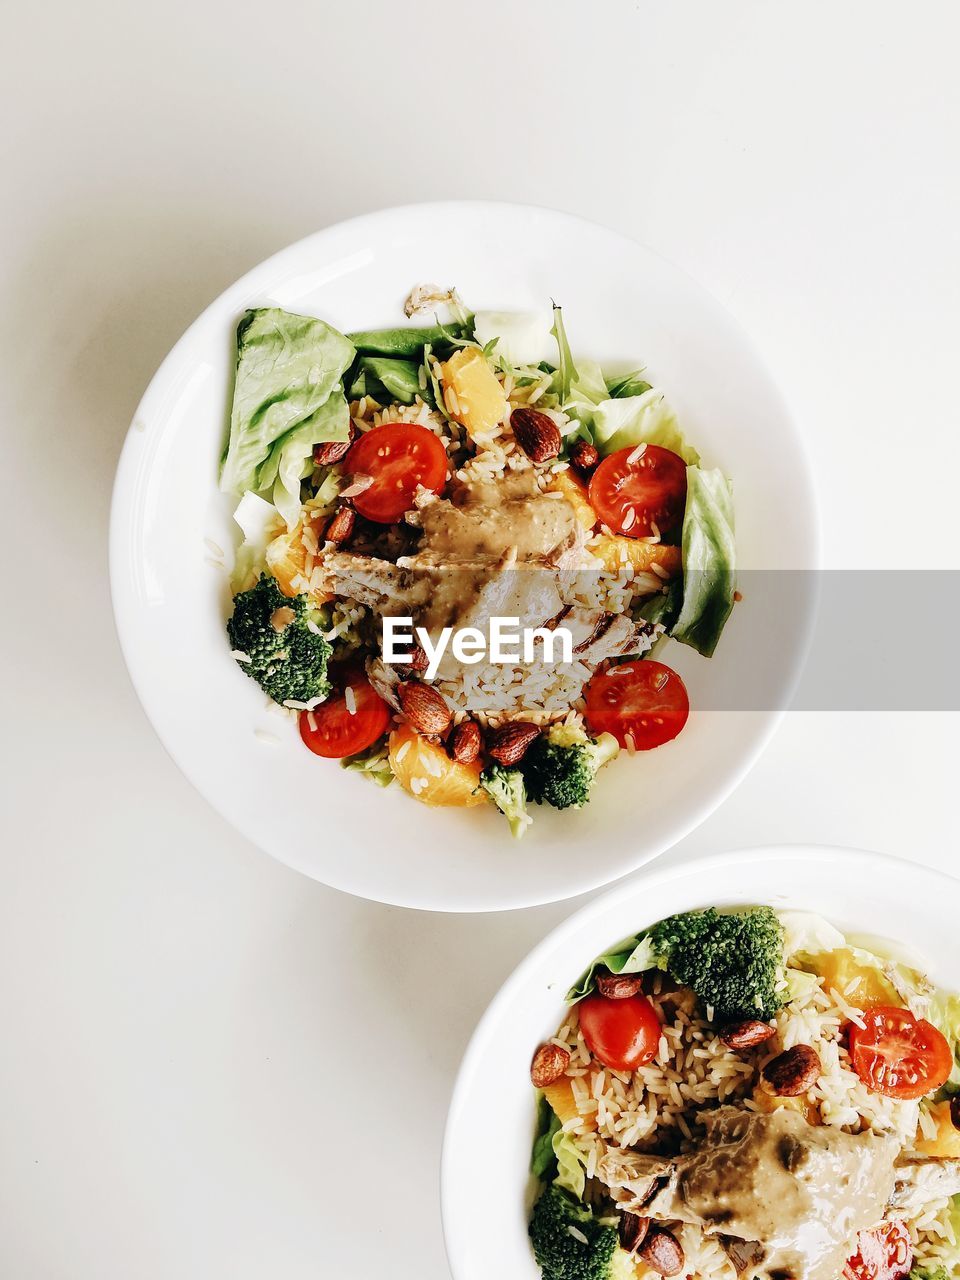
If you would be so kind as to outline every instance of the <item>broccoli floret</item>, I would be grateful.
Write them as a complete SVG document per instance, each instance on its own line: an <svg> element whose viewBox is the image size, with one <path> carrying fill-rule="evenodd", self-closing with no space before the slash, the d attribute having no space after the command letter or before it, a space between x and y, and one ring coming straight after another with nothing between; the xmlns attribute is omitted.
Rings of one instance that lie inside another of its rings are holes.
<svg viewBox="0 0 960 1280"><path fill-rule="evenodd" d="M529 1232L535 1256L545 1280L612 1280L614 1273L614 1259L618 1251L618 1234L616 1228L597 1219L587 1207L577 1202L561 1188L554 1184L545 1190L534 1207Z"/></svg>
<svg viewBox="0 0 960 1280"><path fill-rule="evenodd" d="M945 1265L939 1265L935 1267L929 1267L915 1266L909 1274L908 1280L951 1280L950 1274Z"/></svg>
<svg viewBox="0 0 960 1280"><path fill-rule="evenodd" d="M517 769L512 769L496 764L484 770L480 778L480 786L488 795L508 820L513 836L517 839L521 838L532 820L526 810L526 798L523 774Z"/></svg>
<svg viewBox="0 0 960 1280"><path fill-rule="evenodd" d="M559 725L534 741L521 762L528 796L537 803L547 803L558 809L581 808L587 802L599 769L619 753L619 744L611 734L603 734L597 739L590 738L581 731Z"/></svg>
<svg viewBox="0 0 960 1280"><path fill-rule="evenodd" d="M237 659L240 666L276 702L282 704L289 700L305 703L326 697L331 687L326 672L331 646L320 634L308 628L309 602L303 595L292 598L284 596L275 579L263 573L256 585L234 596L234 612L227 624L227 632L232 649L243 656Z"/></svg>
<svg viewBox="0 0 960 1280"><path fill-rule="evenodd" d="M680 984L690 987L719 1022L748 1018L769 1019L783 1006L783 993L777 989L783 973L783 930L775 912L764 905L723 914L714 908L683 913L665 919L650 930L649 939L655 954L663 959L669 973Z"/></svg>

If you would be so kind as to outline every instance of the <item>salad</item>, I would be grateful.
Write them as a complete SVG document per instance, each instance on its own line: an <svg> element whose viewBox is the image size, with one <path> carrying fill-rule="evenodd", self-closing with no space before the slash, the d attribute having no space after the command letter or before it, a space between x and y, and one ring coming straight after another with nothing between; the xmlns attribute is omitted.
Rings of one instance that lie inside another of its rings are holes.
<svg viewBox="0 0 960 1280"><path fill-rule="evenodd" d="M878 941L847 937L820 917L759 906L735 910L700 909L663 920L598 957L567 994L568 1014L554 1037L537 1047L530 1069L540 1113L531 1166L538 1186L528 1231L544 1280L625 1280L684 1275L699 1280L840 1280L946 1280L960 1273L960 997L937 989L911 959Z"/></svg>
<svg viewBox="0 0 960 1280"><path fill-rule="evenodd" d="M232 578L232 613L226 627L233 658L281 712L296 718L303 747L385 786L395 782L426 806L496 806L519 837L531 822L530 804L577 810L587 803L600 769L617 755L661 748L682 732L690 711L685 685L659 653L668 637L712 656L737 597L731 484L722 471L704 466L664 396L639 370L616 372L572 355L559 305L548 320L516 313L468 312L454 292L421 285L406 302L408 319L430 310L434 321L344 335L323 320L268 307L248 311L238 325L235 385L219 483L239 501L234 516L242 534ZM524 646L501 656L476 650L505 622L517 624ZM393 643L395 627L407 620L406 647Z"/></svg>

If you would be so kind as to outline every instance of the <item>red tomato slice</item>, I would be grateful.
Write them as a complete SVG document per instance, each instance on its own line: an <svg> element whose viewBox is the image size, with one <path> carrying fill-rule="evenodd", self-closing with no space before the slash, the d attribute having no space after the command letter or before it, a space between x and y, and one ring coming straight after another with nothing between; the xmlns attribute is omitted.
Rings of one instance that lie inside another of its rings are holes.
<svg viewBox="0 0 960 1280"><path fill-rule="evenodd" d="M311 751L321 757L338 759L361 752L370 746L387 731L391 720L390 708L373 689L361 671L354 669L342 673L339 685L324 702L311 711L301 711L299 718L299 727L302 740ZM352 690L352 697L348 706L347 689Z"/></svg>
<svg viewBox="0 0 960 1280"><path fill-rule="evenodd" d="M445 486L448 466L447 454L441 440L432 432L418 424L388 423L362 434L352 446L344 461L344 470L350 474L371 476L374 483L353 498L353 505L360 514L372 521L383 524L396 523L412 507L418 485L439 494Z"/></svg>
<svg viewBox="0 0 960 1280"><path fill-rule="evenodd" d="M945 1037L928 1021L916 1018L908 1009L878 1005L863 1012L864 1028L852 1024L849 1031L849 1046L852 1065L863 1083L874 1092L900 1099L917 1099L941 1087L948 1080L953 1068L953 1053Z"/></svg>
<svg viewBox="0 0 960 1280"><path fill-rule="evenodd" d="M589 484L589 501L603 523L616 533L636 538L658 535L665 537L677 533L682 523L686 498L686 464L676 453L659 446L649 444L638 458L636 448L624 448L604 459L595 470Z"/></svg>
<svg viewBox="0 0 960 1280"><path fill-rule="evenodd" d="M608 732L614 735L622 746L639 750L649 750L670 741L680 733L689 716L689 700L683 681L672 669L650 658L612 667L593 676L585 688L585 717L592 734Z"/></svg>
<svg viewBox="0 0 960 1280"><path fill-rule="evenodd" d="M857 1250L846 1263L843 1272L845 1280L902 1280L910 1273L913 1263L913 1248L907 1228L900 1219L889 1219L873 1230L859 1233Z"/></svg>
<svg viewBox="0 0 960 1280"><path fill-rule="evenodd" d="M619 1071L631 1071L651 1061L656 1055L661 1033L659 1020L651 1002L641 994L618 1000L609 999L595 992L579 1003L579 1022L587 1045L593 1056L606 1066Z"/></svg>

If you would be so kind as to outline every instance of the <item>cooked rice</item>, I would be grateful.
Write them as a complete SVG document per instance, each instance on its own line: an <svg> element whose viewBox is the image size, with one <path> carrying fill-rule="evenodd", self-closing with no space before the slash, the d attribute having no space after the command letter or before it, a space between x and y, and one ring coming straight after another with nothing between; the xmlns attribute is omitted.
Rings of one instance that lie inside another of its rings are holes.
<svg viewBox="0 0 960 1280"><path fill-rule="evenodd" d="M495 727L516 718L544 725L563 720L582 727L582 689L595 670L588 662L576 661L566 664L497 665L486 663L462 666L455 679L438 680L435 685L451 704L457 721L468 716ZM388 422L414 423L432 431L444 442L455 477L466 483L495 482L511 471L530 469L531 464L516 442L508 419L513 408L537 403L548 391L552 376L546 374L531 384L515 387L512 375L499 375L509 402L504 422L468 440L463 427L417 397L412 405L380 405L368 396L350 404L351 420L362 433ZM562 575L558 584L564 605L627 614L637 600L663 591L662 573L637 571L623 552L618 573L611 575L591 553L588 543L580 567ZM343 600L333 604L334 621L323 636L330 641L360 638L368 611ZM575 424L559 409L548 405L542 409L566 435ZM548 488L553 470L566 468L565 462L537 472L541 488ZM638 652L646 652L656 637L651 635ZM434 374L439 378L439 362L430 358ZM450 401L447 407L455 412L461 407Z"/></svg>
<svg viewBox="0 0 960 1280"><path fill-rule="evenodd" d="M746 1058L724 1046L710 1020L698 1016L692 992L678 991L658 973L653 979L650 995L663 1025L656 1059L632 1073L616 1072L593 1059L579 1027L577 1006L573 1006L553 1042L571 1053L567 1071L578 1113L562 1125L583 1157L588 1180L594 1177L607 1146L648 1151L668 1145L682 1152L693 1150L704 1134L700 1113L722 1103L737 1103L752 1111L764 1111L762 1092L754 1096L763 1066L784 1050L803 1042L818 1051L823 1073L805 1098L825 1124L851 1133L867 1130L894 1136L908 1152L915 1141L921 1112L920 1103L884 1097L867 1089L853 1070L840 1030L850 1020L862 1020L858 1011L819 978L775 1017L776 1037ZM908 1223L918 1262L934 1265L947 1259L956 1242L948 1215L950 1201L937 1199ZM685 1276L707 1280L736 1280L736 1272L719 1243L694 1225L672 1225L685 1252Z"/></svg>

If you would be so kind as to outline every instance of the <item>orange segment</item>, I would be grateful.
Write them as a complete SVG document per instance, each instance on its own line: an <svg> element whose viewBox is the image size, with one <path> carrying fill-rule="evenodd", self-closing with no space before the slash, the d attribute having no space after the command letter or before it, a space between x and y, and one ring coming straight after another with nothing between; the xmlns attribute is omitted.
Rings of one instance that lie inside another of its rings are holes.
<svg viewBox="0 0 960 1280"><path fill-rule="evenodd" d="M653 566L657 565L669 577L675 576L681 570L681 549L675 546L648 543L638 539L615 535L601 534L589 544L588 550L603 562L604 568L615 575L625 566L640 572L653 572Z"/></svg>
<svg viewBox="0 0 960 1280"><path fill-rule="evenodd" d="M597 1121L595 1112L580 1113L571 1079L565 1076L541 1091L562 1125L582 1113L583 1127L585 1131L592 1131L597 1129ZM588 1093L592 1089L594 1076L582 1078Z"/></svg>
<svg viewBox="0 0 960 1280"><path fill-rule="evenodd" d="M598 519L588 500L586 487L571 469L555 472L550 481L550 490L562 493L573 508L578 521L585 530L589 531L596 527Z"/></svg>
<svg viewBox="0 0 960 1280"><path fill-rule="evenodd" d="M960 1159L960 1130L955 1127L951 1114L951 1104L949 1098L932 1106L930 1110L937 1126L936 1138L927 1138L922 1136L922 1131L918 1130L918 1134L915 1146L917 1151L926 1155L940 1159Z"/></svg>
<svg viewBox="0 0 960 1280"><path fill-rule="evenodd" d="M820 1125L821 1119L818 1108L808 1102L805 1096L797 1096L789 1097L776 1094L765 1080L761 1080L753 1090L753 1100L762 1112L769 1114L780 1108L794 1110L802 1114L810 1125Z"/></svg>
<svg viewBox="0 0 960 1280"><path fill-rule="evenodd" d="M421 802L430 806L472 807L486 802L486 794L477 790L481 771L481 763L465 764L452 760L441 745L419 735L408 725L401 725L390 734L388 751L391 767L402 787Z"/></svg>
<svg viewBox="0 0 960 1280"><path fill-rule="evenodd" d="M564 1076L553 1084L543 1088L542 1093L556 1116L563 1124L578 1115L578 1111L571 1082L569 1077Z"/></svg>
<svg viewBox="0 0 960 1280"><path fill-rule="evenodd" d="M832 951L811 956L807 965L815 973L822 977L825 991L836 990L847 1003L858 1009L864 1010L876 1005L900 1006L902 1002L896 990L877 965L862 961L850 948L838 948Z"/></svg>
<svg viewBox="0 0 960 1280"><path fill-rule="evenodd" d="M266 562L268 570L276 579L283 594L291 598L304 593L308 594L315 603L321 604L331 597L323 593L308 590L308 552L303 540L304 521L300 521L291 532L283 532L269 543L266 550ZM307 515L307 527L312 531L318 546L322 546L323 526L327 517L311 513Z"/></svg>

